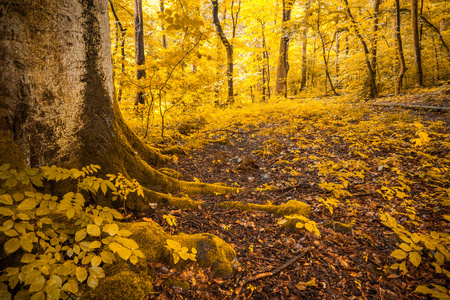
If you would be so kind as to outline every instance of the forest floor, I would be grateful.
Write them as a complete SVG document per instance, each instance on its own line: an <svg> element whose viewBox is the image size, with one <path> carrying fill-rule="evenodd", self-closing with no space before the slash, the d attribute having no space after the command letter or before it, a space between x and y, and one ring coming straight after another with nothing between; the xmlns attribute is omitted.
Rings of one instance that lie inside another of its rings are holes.
<svg viewBox="0 0 450 300"><path fill-rule="evenodd" d="M184 174L183 180L213 183L218 182L240 187L240 193L221 195L199 195L192 198L209 204L201 209L168 209L164 212L176 217L176 226L169 226L159 211L147 216L160 224L169 232L199 233L204 232L215 234L233 246L236 251L239 266L230 278L219 278L193 264L184 269L167 269L159 264L151 264L156 276L154 299L427 299L425 295L413 291L420 285L428 286L436 292L441 287L450 287L450 279L445 270L450 270L449 257L443 260L431 246L419 248L426 241L412 238L416 232L422 237L428 237L448 250L450 229L448 216L450 212L448 204L450 196L450 115L449 111L407 109L399 107L372 106L373 103L401 103L450 107L450 88L440 88L396 98L382 98L375 101L349 104L330 99L293 101L289 104L237 114L229 117L231 121L218 120L208 128L195 134L192 138L229 138L230 144L210 144L179 158L168 166ZM320 237L303 229L299 230L288 229L279 224L283 217L262 211L244 211L218 206L227 201L279 205L293 199L308 203L312 209L310 220L315 222L320 232ZM381 222L386 212L395 219L390 228ZM400 247L409 258L391 254ZM420 257L419 266L412 258L416 250ZM400 234L396 223L404 225L405 235ZM171 284L178 280L186 284Z"/></svg>

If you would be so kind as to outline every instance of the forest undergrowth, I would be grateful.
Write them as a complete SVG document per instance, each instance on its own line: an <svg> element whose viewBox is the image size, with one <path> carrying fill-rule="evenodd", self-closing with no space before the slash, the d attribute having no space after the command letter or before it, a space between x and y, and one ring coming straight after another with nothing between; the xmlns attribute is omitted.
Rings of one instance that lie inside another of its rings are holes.
<svg viewBox="0 0 450 300"><path fill-rule="evenodd" d="M215 234L235 247L239 264L233 277L225 279L214 278L210 272L198 268L193 264L184 269L173 269L157 264L151 265L158 277L155 283L156 299L227 298L286 299L400 299L449 298L450 274L449 231L450 213L450 114L445 111L411 110L396 107L374 106L372 102L352 102L346 97L329 98L291 99L267 103L236 106L198 116L193 120L203 120L203 124L182 137L172 136L170 142L195 149L186 155L174 155L170 167L180 172L185 180L223 183L241 188L238 194L193 196L195 200L203 201L206 205L196 210L162 208L164 216L159 209L146 216L161 224L167 231L192 233L207 232ZM403 97L380 99L374 102L412 102L426 106L432 100L434 105L448 107L450 96L448 87L416 91ZM311 216L273 214L268 207L283 204L291 200L297 200L308 204L312 210ZM229 139L227 144L205 143L204 140ZM130 214L126 217L131 221L138 217Z"/></svg>

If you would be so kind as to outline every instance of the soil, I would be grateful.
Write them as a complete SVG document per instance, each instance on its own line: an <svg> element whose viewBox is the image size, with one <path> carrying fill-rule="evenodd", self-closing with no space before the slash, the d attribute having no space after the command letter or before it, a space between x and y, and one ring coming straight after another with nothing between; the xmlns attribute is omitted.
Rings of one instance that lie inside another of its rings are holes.
<svg viewBox="0 0 450 300"><path fill-rule="evenodd" d="M298 160L292 167L298 174L298 181L294 184L289 184L291 176L279 162L283 160L292 160L292 141L284 134L278 133L274 124L260 123L259 126L240 128L238 123L234 128L227 128L227 135L232 145L211 144L179 158L178 162L168 166L182 173L185 180L193 181L197 178L201 181L210 183L221 182L231 186L237 185L242 189L239 194L213 195L199 195L192 198L208 203L207 208L158 211L147 216L159 223L169 232L201 233L208 232L216 235L232 245L237 253L236 272L229 278L217 278L208 270L200 269L193 264L182 270L174 269L158 264L149 264L156 276L152 298L157 299L413 299L426 299L424 295L413 293L419 282L432 282L449 287L449 280L422 265L418 268L410 265L406 274L389 270L383 273L383 266L388 266L396 261L390 255L398 246L398 240L391 230L381 224L378 211L384 204L382 197L374 191L363 193L351 189L353 196L340 198L359 205L337 209L332 221L353 224L351 231L341 227L337 223L325 227L330 221L330 213L315 199L329 197L329 193L317 185L322 181L316 170L312 171L306 160ZM284 218L269 213L256 211L242 211L218 207L219 203L235 200L261 204L282 204L292 199L303 201L312 207L312 214L309 218L317 223L321 235L320 239L309 232L289 230L276 223ZM420 229L437 230L450 233L449 225L430 210L422 210L419 215L423 221ZM449 114L432 111L410 111L411 115L421 117L426 120L449 120ZM265 142L274 139L279 143L275 153L255 154ZM163 218L164 213L176 216L177 226L170 227ZM279 190L257 190L263 185L278 185ZM307 157L315 153L316 149L303 149L300 155ZM326 149L337 156L342 155L343 148ZM380 111L392 110L405 111L401 108L373 107ZM274 129L271 135L254 134L267 129ZM420 192L420 187L413 187L412 194ZM445 266L449 270L448 261Z"/></svg>

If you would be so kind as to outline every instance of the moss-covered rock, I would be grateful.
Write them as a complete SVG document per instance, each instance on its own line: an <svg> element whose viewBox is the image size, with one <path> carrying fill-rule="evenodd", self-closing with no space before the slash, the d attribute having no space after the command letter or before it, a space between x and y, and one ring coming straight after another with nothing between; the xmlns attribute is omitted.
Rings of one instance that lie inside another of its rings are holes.
<svg viewBox="0 0 450 300"><path fill-rule="evenodd" d="M164 231L156 222L146 222L126 223L121 226L133 233L130 237L138 243L139 247L149 261L157 261L171 264L172 266L181 267L191 261L185 261L181 260L174 266L170 251L164 247L168 238L169 239L177 241L184 247L188 247L189 251L194 247L197 251L197 261L200 266L206 268L210 267L214 274L221 277L226 277L232 274L233 270L232 265L236 257L236 253L232 247L223 240L213 235L204 233L191 235L181 233L177 235L171 236Z"/></svg>
<svg viewBox="0 0 450 300"><path fill-rule="evenodd" d="M255 210L264 211L276 214L281 216L294 214L301 215L308 218L311 213L311 209L309 205L303 202L295 200L290 200L286 203L280 205L264 204L244 203L239 201L230 201L219 204L219 206L224 207L237 209L242 210Z"/></svg>
<svg viewBox="0 0 450 300"><path fill-rule="evenodd" d="M130 300L137 300L146 299L145 296L152 294L153 290L152 280L150 276L140 273L136 273L132 271L126 270L104 278L100 280L98 286L94 289L86 289L80 299L98 300L102 299L109 300L121 300L125 299Z"/></svg>
<svg viewBox="0 0 450 300"><path fill-rule="evenodd" d="M228 277L233 273L233 269L232 265L236 257L236 252L232 247L223 240L214 235L205 233L199 234L189 235L182 233L171 237L171 239L178 241L181 245L190 249L195 248L197 251L197 261L201 267L210 267L214 274L221 277ZM185 261L181 261L176 265L183 265Z"/></svg>
<svg viewBox="0 0 450 300"><path fill-rule="evenodd" d="M338 222L328 221L324 223L324 227L332 228L336 231L338 232L345 233L351 232L352 228L353 228L353 224L349 224Z"/></svg>

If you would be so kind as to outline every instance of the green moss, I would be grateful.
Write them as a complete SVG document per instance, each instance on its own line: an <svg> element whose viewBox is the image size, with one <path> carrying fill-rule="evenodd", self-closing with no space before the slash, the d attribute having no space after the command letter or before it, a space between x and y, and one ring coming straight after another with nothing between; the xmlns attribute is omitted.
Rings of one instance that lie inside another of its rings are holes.
<svg viewBox="0 0 450 300"><path fill-rule="evenodd" d="M204 233L200 234L189 235L181 233L170 238L177 241L184 247L188 247L189 251L194 247L197 251L197 261L201 267L210 267L214 274L221 277L228 277L233 273L233 269L232 265L234 260L235 260L236 254L235 250L228 244L224 241L216 236ZM176 266L185 264L186 262L181 260Z"/></svg>
<svg viewBox="0 0 450 300"><path fill-rule="evenodd" d="M229 140L228 138L222 138L224 139L212 140L204 140L203 143L208 144L215 144L228 145L232 145L232 144Z"/></svg>
<svg viewBox="0 0 450 300"><path fill-rule="evenodd" d="M158 169L158 171L164 174L173 178L178 179L184 176L179 172L175 170L168 168L160 168L162 169Z"/></svg>
<svg viewBox="0 0 450 300"><path fill-rule="evenodd" d="M284 216L285 215L298 214L307 217L311 214L311 210L310 206L305 203L295 200L289 200L288 202L277 207L276 212L276 214Z"/></svg>
<svg viewBox="0 0 450 300"><path fill-rule="evenodd" d="M10 164L10 169L23 170L25 167L25 160L22 153L17 145L11 136L6 132L0 130L0 166L7 163Z"/></svg>
<svg viewBox="0 0 450 300"><path fill-rule="evenodd" d="M131 300L137 300L146 299L145 297L153 293L153 289L152 280L150 276L143 274L138 274L132 271L127 270L104 278L100 280L98 286L94 289L86 288L80 299L91 299L120 300L124 299Z"/></svg>
<svg viewBox="0 0 450 300"><path fill-rule="evenodd" d="M132 232L131 239L135 240L139 247L146 257L147 261L164 261L168 257L163 255L163 247L166 240L169 236L156 222L151 221L149 222L123 223L119 226Z"/></svg>
<svg viewBox="0 0 450 300"><path fill-rule="evenodd" d="M338 222L328 221L324 223L324 227L332 228L336 231L338 232L345 233L351 232L352 228L353 228L353 224L349 224Z"/></svg>
<svg viewBox="0 0 450 300"><path fill-rule="evenodd" d="M311 208L305 203L295 200L290 200L286 203L281 205L264 204L244 203L238 201L234 201L224 202L218 205L222 207L232 208L240 210L255 210L264 211L272 213L283 216L285 215L296 214L301 215L307 217L311 214Z"/></svg>
<svg viewBox="0 0 450 300"><path fill-rule="evenodd" d="M161 151L162 154L172 154L185 155L192 151L191 150L191 149L187 147L179 146L172 146L164 148Z"/></svg>
<svg viewBox="0 0 450 300"><path fill-rule="evenodd" d="M181 281L174 278L169 278L164 282L164 286L165 285L170 287L175 286L179 287L184 290L188 290L190 289L190 285L189 283L185 281Z"/></svg>

